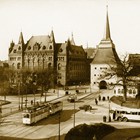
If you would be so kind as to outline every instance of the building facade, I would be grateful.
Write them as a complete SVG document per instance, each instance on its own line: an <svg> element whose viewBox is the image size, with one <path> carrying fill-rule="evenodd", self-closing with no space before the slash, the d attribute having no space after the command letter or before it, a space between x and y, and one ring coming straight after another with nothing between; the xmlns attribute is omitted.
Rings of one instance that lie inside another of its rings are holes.
<svg viewBox="0 0 140 140"><path fill-rule="evenodd" d="M33 36L26 42L28 43L24 43L24 40L22 32L20 34L19 40L17 44L16 44L12 41L9 48L9 66L15 69L20 69L24 68L25 69L29 69L33 71L36 71L42 69L47 69L51 67L56 71L57 75L57 81L60 85L77 84L78 84L89 81L89 77L90 69L88 69L87 64L87 56L82 46L76 46L73 37L73 35L71 40L68 39L65 43L56 43L53 31L52 31L50 35Z"/></svg>

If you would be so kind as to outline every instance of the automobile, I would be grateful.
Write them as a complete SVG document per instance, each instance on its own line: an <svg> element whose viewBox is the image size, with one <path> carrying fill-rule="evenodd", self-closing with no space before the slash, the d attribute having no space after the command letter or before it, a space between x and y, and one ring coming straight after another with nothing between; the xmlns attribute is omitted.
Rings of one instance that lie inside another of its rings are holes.
<svg viewBox="0 0 140 140"><path fill-rule="evenodd" d="M84 111L91 110L92 110L92 106L90 105L83 105L78 108L81 110L86 110Z"/></svg>
<svg viewBox="0 0 140 140"><path fill-rule="evenodd" d="M67 101L72 102L78 101L77 100L77 95L75 93L74 95L70 95L67 100Z"/></svg>

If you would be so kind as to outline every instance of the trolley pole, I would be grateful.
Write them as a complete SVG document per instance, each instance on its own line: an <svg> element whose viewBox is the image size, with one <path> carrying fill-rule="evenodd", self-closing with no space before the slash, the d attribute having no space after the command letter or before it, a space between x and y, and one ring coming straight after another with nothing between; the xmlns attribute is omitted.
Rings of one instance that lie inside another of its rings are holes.
<svg viewBox="0 0 140 140"><path fill-rule="evenodd" d="M58 119L59 123L57 124L59 124L58 129L58 140L60 140L60 111L59 113L59 118Z"/></svg>

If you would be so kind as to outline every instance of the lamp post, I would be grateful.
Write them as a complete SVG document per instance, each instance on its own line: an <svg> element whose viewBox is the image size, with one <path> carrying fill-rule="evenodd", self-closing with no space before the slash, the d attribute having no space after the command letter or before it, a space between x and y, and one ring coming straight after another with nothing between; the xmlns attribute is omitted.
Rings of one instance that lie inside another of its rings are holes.
<svg viewBox="0 0 140 140"><path fill-rule="evenodd" d="M75 100L74 102L74 121L73 119L74 123L73 121L73 127L75 127Z"/></svg>
<svg viewBox="0 0 140 140"><path fill-rule="evenodd" d="M108 113L108 122L111 122L110 109L110 100L108 100L108 106L109 104L108 108L109 106Z"/></svg>
<svg viewBox="0 0 140 140"><path fill-rule="evenodd" d="M19 107L18 107L20 111L20 81L18 84L18 91L19 103Z"/></svg>
<svg viewBox="0 0 140 140"><path fill-rule="evenodd" d="M27 88L27 82L25 86L26 86L26 95L25 104L25 108L27 108L27 104L28 98L27 100L27 95L28 91L27 93L28 86Z"/></svg>

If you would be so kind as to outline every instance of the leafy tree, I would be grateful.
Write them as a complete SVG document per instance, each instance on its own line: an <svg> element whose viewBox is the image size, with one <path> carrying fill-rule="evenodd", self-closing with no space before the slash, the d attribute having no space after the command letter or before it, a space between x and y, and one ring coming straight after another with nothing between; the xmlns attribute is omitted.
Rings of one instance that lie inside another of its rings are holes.
<svg viewBox="0 0 140 140"><path fill-rule="evenodd" d="M41 87L41 97L45 91L45 102L46 100L46 93L49 89L53 87L54 82L55 74L54 70L50 68L46 69L36 71L37 85Z"/></svg>
<svg viewBox="0 0 140 140"><path fill-rule="evenodd" d="M15 71L11 69L8 67L1 67L0 70L0 85L2 92L2 94L4 94L6 100L6 94L12 92L12 86L11 86L14 82L15 75L14 77Z"/></svg>

